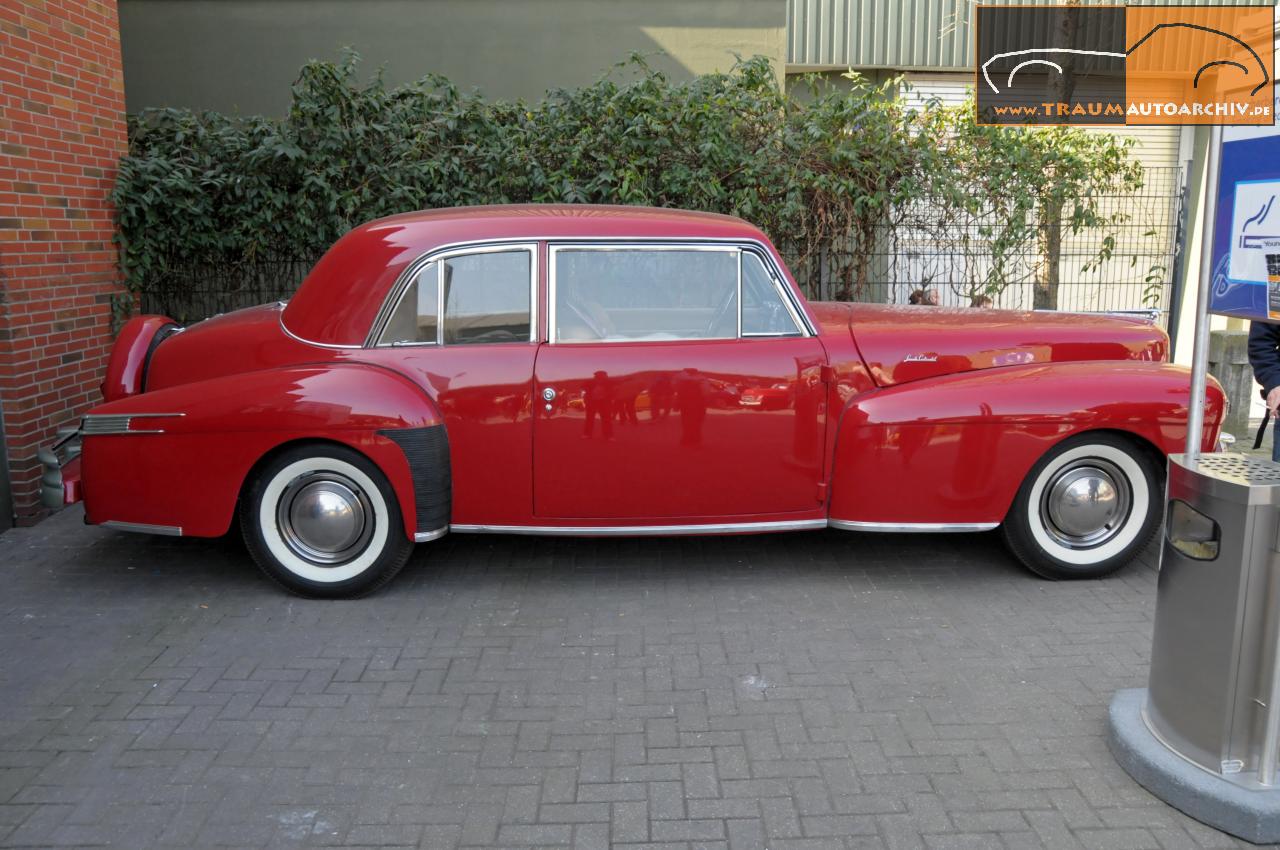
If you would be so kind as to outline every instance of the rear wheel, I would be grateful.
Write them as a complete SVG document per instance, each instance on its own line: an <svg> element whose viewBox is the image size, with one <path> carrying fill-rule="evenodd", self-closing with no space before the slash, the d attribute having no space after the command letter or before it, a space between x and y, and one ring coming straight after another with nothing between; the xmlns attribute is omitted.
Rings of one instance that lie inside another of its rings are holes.
<svg viewBox="0 0 1280 850"><path fill-rule="evenodd" d="M302 445L283 451L258 472L241 501L241 525L248 548L261 569L275 582L298 595L320 598L350 598L370 593L390 581L402 569L414 546L404 532L398 501L386 478L374 464L354 450L334 445Z"/></svg>
<svg viewBox="0 0 1280 850"><path fill-rule="evenodd" d="M1114 434L1088 434L1066 440L1049 452L1029 471L1002 526L1003 537L1014 555L1036 574L1053 579L1097 578L1109 574L1133 559L1150 541L1159 526L1161 514L1160 471L1154 459L1134 442Z"/></svg>

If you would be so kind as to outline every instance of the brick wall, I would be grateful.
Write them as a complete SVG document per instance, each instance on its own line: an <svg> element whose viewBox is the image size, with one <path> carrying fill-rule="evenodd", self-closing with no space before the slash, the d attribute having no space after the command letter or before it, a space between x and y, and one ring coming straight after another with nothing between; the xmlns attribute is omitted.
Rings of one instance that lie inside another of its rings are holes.
<svg viewBox="0 0 1280 850"><path fill-rule="evenodd" d="M63 425L73 423L84 409L97 401L110 341L111 294L119 291L109 197L117 162L127 146L118 19L116 0L3 0L0 4L0 397L15 510L19 523L38 518L39 465L34 454Z"/></svg>

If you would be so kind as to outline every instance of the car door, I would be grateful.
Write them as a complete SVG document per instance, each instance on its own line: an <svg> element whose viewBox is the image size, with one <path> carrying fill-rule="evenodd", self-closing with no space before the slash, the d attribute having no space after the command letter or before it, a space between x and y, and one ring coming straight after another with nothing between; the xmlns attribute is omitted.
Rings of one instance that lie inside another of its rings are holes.
<svg viewBox="0 0 1280 850"><path fill-rule="evenodd" d="M522 525L528 522L532 499L532 457L531 384L538 337L537 304L539 246L535 243L508 243L465 247L437 253L425 258L407 279L379 331L374 348L360 351L359 356L409 375L432 395L445 421L451 458L452 520L455 525L477 524Z"/></svg>
<svg viewBox="0 0 1280 850"><path fill-rule="evenodd" d="M767 519L819 510L825 412L822 370L826 357L764 254L745 246L721 244L551 244L548 341L538 349L534 384L534 514L560 521L613 519L632 524Z"/></svg>

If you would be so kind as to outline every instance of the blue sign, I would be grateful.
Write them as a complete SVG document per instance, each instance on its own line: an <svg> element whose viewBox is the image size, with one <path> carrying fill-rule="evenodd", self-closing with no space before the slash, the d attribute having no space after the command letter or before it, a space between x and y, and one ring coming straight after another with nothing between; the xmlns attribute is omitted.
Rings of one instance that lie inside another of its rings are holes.
<svg viewBox="0 0 1280 850"><path fill-rule="evenodd" d="M1213 273L1209 311L1218 314L1280 323L1280 134L1276 127L1258 128L1225 128L1222 147L1219 189L1216 201L1216 220L1212 243Z"/></svg>

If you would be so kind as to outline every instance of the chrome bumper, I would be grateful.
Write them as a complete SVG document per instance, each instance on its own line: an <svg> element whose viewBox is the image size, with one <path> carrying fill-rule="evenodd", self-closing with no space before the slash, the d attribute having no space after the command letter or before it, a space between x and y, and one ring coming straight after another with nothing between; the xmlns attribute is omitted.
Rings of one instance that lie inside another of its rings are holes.
<svg viewBox="0 0 1280 850"><path fill-rule="evenodd" d="M79 500L79 480L77 475L73 481L68 481L64 474L64 469L78 459L81 451L80 433L79 429L61 429L56 440L51 446L38 449L37 457L43 466L41 481L41 502L43 506L55 510Z"/></svg>

